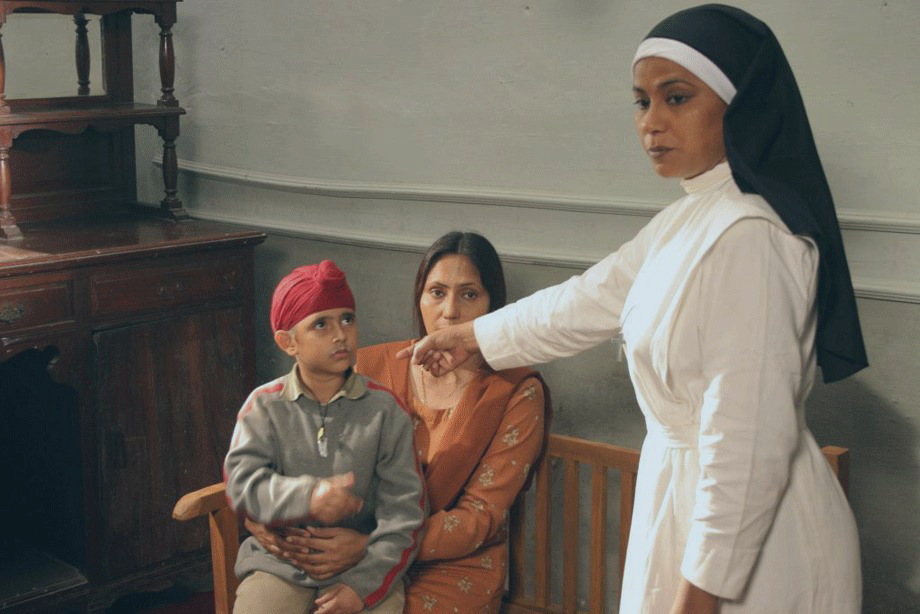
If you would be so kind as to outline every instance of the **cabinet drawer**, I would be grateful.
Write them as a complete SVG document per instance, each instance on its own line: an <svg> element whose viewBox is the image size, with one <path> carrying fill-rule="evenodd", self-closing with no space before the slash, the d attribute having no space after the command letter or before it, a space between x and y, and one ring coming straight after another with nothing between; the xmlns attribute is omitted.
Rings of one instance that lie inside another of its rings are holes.
<svg viewBox="0 0 920 614"><path fill-rule="evenodd" d="M92 302L91 309L94 316L126 315L195 305L242 296L243 263L241 258L230 256L222 259L211 257L203 259L198 255L198 262L191 264L175 263L171 265L156 263L144 268L133 268L110 271L93 277L91 281Z"/></svg>
<svg viewBox="0 0 920 614"><path fill-rule="evenodd" d="M55 323L73 319L72 283L69 279L48 283L7 288L0 290L0 332L8 331Z"/></svg>

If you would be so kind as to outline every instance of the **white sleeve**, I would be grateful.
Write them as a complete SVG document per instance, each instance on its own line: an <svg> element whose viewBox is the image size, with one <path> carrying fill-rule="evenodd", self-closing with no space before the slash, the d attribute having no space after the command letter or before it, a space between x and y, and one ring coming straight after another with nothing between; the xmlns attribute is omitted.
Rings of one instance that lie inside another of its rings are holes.
<svg viewBox="0 0 920 614"><path fill-rule="evenodd" d="M496 311L477 318L474 322L475 336L482 354L491 367L497 370L546 362L553 359L572 355L589 348L616 335L620 327L619 319L626 296L645 257L650 233L650 223L632 240L583 273L555 286L544 289Z"/></svg>
<svg viewBox="0 0 920 614"><path fill-rule="evenodd" d="M810 241L790 234L765 220L743 220L727 230L701 265L702 309L709 311L700 326L702 374L706 382L700 421L699 452L700 474L681 573L691 583L722 598L733 599L740 597L756 562L790 476L791 462L801 434L796 410L810 387L809 369L813 374L814 302L818 251Z"/></svg>

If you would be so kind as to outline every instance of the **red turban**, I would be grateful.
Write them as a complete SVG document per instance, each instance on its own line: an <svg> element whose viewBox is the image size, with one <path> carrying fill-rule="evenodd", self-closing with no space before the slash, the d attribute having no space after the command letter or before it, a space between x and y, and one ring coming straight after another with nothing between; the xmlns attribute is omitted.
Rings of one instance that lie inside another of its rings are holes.
<svg viewBox="0 0 920 614"><path fill-rule="evenodd" d="M314 313L329 309L345 307L355 309L355 301L346 280L345 274L330 260L324 260L320 264L298 267L281 280L274 291L271 304L270 318L273 331L289 330L306 317Z"/></svg>

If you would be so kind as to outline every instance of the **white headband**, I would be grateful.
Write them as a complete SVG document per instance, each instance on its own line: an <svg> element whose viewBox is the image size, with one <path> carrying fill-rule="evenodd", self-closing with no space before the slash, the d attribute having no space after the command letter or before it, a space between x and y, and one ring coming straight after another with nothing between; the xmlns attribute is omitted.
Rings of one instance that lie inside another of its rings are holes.
<svg viewBox="0 0 920 614"><path fill-rule="evenodd" d="M691 72L707 85L728 105L736 93L736 88L718 66L697 50L681 42L672 39L651 37L643 40L638 49L632 63L633 68L639 60L649 57L660 57L675 62Z"/></svg>

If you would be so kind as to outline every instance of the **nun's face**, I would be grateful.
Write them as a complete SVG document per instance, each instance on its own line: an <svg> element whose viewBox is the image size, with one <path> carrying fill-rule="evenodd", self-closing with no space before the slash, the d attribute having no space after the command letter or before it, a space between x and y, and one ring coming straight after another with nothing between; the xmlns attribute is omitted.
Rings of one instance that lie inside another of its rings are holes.
<svg viewBox="0 0 920 614"><path fill-rule="evenodd" d="M635 120L643 148L651 159L656 172L663 177L685 179L694 177L711 169L725 158L722 119L727 106L717 94L691 72L670 60L654 57L641 59L634 67L634 93L637 107Z"/></svg>

